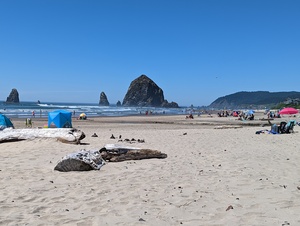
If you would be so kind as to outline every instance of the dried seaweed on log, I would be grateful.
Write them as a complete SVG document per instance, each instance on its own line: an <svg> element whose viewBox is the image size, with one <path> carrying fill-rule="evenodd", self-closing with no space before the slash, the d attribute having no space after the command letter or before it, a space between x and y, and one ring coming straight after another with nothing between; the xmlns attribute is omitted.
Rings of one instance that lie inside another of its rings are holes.
<svg viewBox="0 0 300 226"><path fill-rule="evenodd" d="M105 166L105 162L100 153L98 150L93 150L87 151L83 149L78 152L69 154L65 156L62 160L58 162L54 169L55 170L63 172L74 171L80 171L99 170L104 164Z"/></svg>
<svg viewBox="0 0 300 226"><path fill-rule="evenodd" d="M31 140L37 138L56 138L61 141L67 143L74 143L78 144L81 140L85 138L85 134L81 131L73 128L58 128L28 129L17 129L7 128L0 132L0 143L7 142L26 140L28 139Z"/></svg>

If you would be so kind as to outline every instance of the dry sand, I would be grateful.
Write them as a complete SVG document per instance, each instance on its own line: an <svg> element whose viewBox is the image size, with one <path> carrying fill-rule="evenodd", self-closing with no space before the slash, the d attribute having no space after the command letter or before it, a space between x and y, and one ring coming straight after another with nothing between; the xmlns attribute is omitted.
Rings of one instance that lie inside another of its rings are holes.
<svg viewBox="0 0 300 226"><path fill-rule="evenodd" d="M279 135L263 134L255 135L256 131L271 128L262 126L266 121L242 122L230 117L224 118L201 116L194 119L186 119L182 116L138 116L140 117L100 118L93 118L85 121L73 120L73 126L83 131L86 135L82 145L77 145L62 143L52 139L38 139L4 143L0 143L0 225L150 225L290 225L300 225L300 139L299 126L294 127L295 133ZM64 173L53 170L57 162L65 155L83 149L89 150L102 148L105 144L120 143L117 139L110 139L112 134L116 137L122 134L122 139L144 139L146 143L132 143L120 142L124 145L158 150L168 155L167 159L155 159L114 163L108 163L98 171ZM35 127L42 127L46 123L46 119L33 119ZM19 119L13 119L16 128L24 128L26 123ZM95 132L99 137L91 137Z"/></svg>

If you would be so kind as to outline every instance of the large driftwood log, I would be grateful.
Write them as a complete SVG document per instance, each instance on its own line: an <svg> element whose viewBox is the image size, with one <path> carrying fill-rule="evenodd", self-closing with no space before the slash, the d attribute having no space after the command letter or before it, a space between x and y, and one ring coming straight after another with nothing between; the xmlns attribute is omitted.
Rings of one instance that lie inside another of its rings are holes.
<svg viewBox="0 0 300 226"><path fill-rule="evenodd" d="M78 144L81 140L85 138L85 134L81 131L73 128L54 128L32 129L16 129L8 128L1 131L0 132L0 143L13 141L30 140L37 138L55 138L62 142L69 143L74 143Z"/></svg>
<svg viewBox="0 0 300 226"><path fill-rule="evenodd" d="M118 162L130 160L137 160L155 158L166 158L167 154L161 152L156 150L146 149L142 149L131 147L120 146L114 145L107 145L103 148L99 150L103 159L107 161L114 162Z"/></svg>
<svg viewBox="0 0 300 226"><path fill-rule="evenodd" d="M55 167L54 169L62 172L75 171L80 171L99 170L104 164L105 166L105 161L116 162L124 161L129 160L137 160L153 158L166 158L167 155L156 150L142 149L131 147L122 146L112 144L114 145L107 145L103 148L99 150L93 150L87 151L83 149L78 152L69 154L62 158Z"/></svg>
<svg viewBox="0 0 300 226"><path fill-rule="evenodd" d="M104 164L105 166L105 162L101 156L99 151L97 150L92 150L88 151L84 150L80 150L79 152L66 155L62 160L58 162L54 169L62 172L75 171L80 171L99 170Z"/></svg>

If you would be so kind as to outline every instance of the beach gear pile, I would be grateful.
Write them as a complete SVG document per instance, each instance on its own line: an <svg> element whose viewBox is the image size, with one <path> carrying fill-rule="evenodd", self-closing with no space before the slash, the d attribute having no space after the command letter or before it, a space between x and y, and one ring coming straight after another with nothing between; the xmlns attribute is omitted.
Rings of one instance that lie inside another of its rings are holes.
<svg viewBox="0 0 300 226"><path fill-rule="evenodd" d="M266 133L271 134L288 134L293 132L293 129L295 125L299 125L295 120L291 120L288 122L281 121L279 125L275 124L272 124L271 126L271 130L264 130L256 131L256 134Z"/></svg>

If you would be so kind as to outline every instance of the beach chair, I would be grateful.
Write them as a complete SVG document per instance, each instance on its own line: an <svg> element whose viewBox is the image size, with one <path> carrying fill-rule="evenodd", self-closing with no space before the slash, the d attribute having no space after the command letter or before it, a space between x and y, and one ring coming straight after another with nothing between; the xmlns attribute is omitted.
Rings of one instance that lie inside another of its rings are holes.
<svg viewBox="0 0 300 226"><path fill-rule="evenodd" d="M279 129L279 133L283 133L281 134L286 133L286 125L287 123L283 121L281 123L280 121Z"/></svg>
<svg viewBox="0 0 300 226"><path fill-rule="evenodd" d="M288 123L283 121L283 122L280 123L279 129L280 133L286 134L289 133L293 133L293 129L296 124L296 121L294 120L290 120Z"/></svg>
<svg viewBox="0 0 300 226"><path fill-rule="evenodd" d="M293 131L295 124L296 126L296 121L294 120L290 120L286 125L286 133L292 133L295 131Z"/></svg>
<svg viewBox="0 0 300 226"><path fill-rule="evenodd" d="M33 123L31 119L32 118L27 118L25 123L26 127L32 127Z"/></svg>

